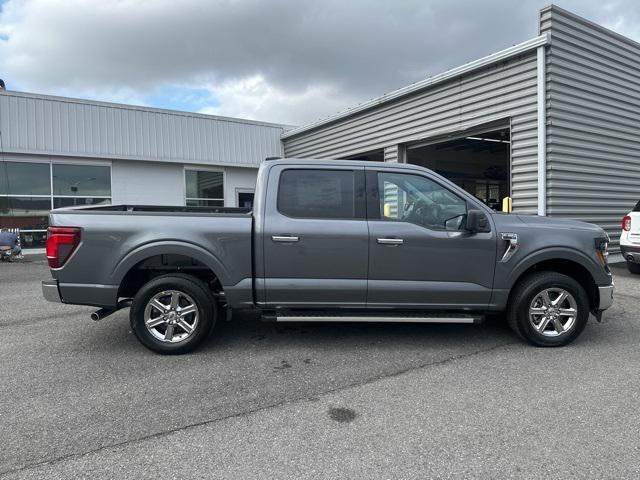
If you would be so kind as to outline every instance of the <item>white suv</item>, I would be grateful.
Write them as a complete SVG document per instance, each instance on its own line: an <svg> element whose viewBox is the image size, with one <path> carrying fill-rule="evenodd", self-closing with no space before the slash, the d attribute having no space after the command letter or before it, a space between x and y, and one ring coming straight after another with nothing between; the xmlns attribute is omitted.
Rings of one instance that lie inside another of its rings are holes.
<svg viewBox="0 0 640 480"><path fill-rule="evenodd" d="M621 251L625 259L630 272L636 274L640 274L640 202L638 202L632 211L623 217L622 222L622 233L620 239L620 243Z"/></svg>

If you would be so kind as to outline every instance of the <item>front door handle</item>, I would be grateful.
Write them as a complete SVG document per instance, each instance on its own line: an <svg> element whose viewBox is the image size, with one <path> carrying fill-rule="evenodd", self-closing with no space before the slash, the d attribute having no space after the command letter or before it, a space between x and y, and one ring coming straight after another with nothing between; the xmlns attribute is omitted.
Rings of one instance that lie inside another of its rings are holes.
<svg viewBox="0 0 640 480"><path fill-rule="evenodd" d="M387 245L393 245L397 246L399 245L403 245L404 241L403 239L395 238L378 238L377 241L378 244Z"/></svg>
<svg viewBox="0 0 640 480"><path fill-rule="evenodd" d="M273 236L272 237L272 241L280 243L294 243L299 241L299 237L298 236L288 235L275 235Z"/></svg>

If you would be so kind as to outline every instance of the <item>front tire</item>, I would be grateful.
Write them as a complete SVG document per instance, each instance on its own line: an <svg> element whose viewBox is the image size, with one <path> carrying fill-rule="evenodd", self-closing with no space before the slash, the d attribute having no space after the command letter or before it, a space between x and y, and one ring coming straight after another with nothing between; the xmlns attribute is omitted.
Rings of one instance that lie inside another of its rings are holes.
<svg viewBox="0 0 640 480"><path fill-rule="evenodd" d="M520 281L511 295L508 308L507 317L510 326L520 337L534 345L542 347L554 347L567 345L577 338L584 329L587 323L589 315L589 300L583 287L574 279L561 273L545 271L532 274Z"/></svg>
<svg viewBox="0 0 640 480"><path fill-rule="evenodd" d="M626 264L629 272L633 274L640 274L640 264L634 263L627 261Z"/></svg>
<svg viewBox="0 0 640 480"><path fill-rule="evenodd" d="M193 350L206 338L215 324L217 316L217 307L206 285L196 277L182 274L161 275L142 286L134 298L130 310L130 319L132 330L141 343L153 351L163 354L182 354Z"/></svg>

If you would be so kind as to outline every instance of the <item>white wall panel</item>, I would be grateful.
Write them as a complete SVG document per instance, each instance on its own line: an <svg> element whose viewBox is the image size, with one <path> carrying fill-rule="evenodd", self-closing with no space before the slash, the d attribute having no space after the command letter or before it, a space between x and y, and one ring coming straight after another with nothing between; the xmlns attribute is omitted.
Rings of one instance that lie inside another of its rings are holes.
<svg viewBox="0 0 640 480"><path fill-rule="evenodd" d="M227 167L225 170L225 206L232 207L237 207L237 200L236 189L251 190L255 189L258 169L240 168L235 168Z"/></svg>

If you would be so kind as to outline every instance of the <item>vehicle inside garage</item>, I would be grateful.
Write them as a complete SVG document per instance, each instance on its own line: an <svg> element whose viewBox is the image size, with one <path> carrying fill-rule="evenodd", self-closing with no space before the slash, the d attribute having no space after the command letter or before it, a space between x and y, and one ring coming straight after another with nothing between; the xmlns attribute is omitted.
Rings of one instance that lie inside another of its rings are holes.
<svg viewBox="0 0 640 480"><path fill-rule="evenodd" d="M435 143L412 145L407 146L407 163L419 165L433 170L482 200L493 209L501 210L502 199L510 195L509 173L510 169L510 128L503 128L482 133L471 134L466 136Z"/></svg>

